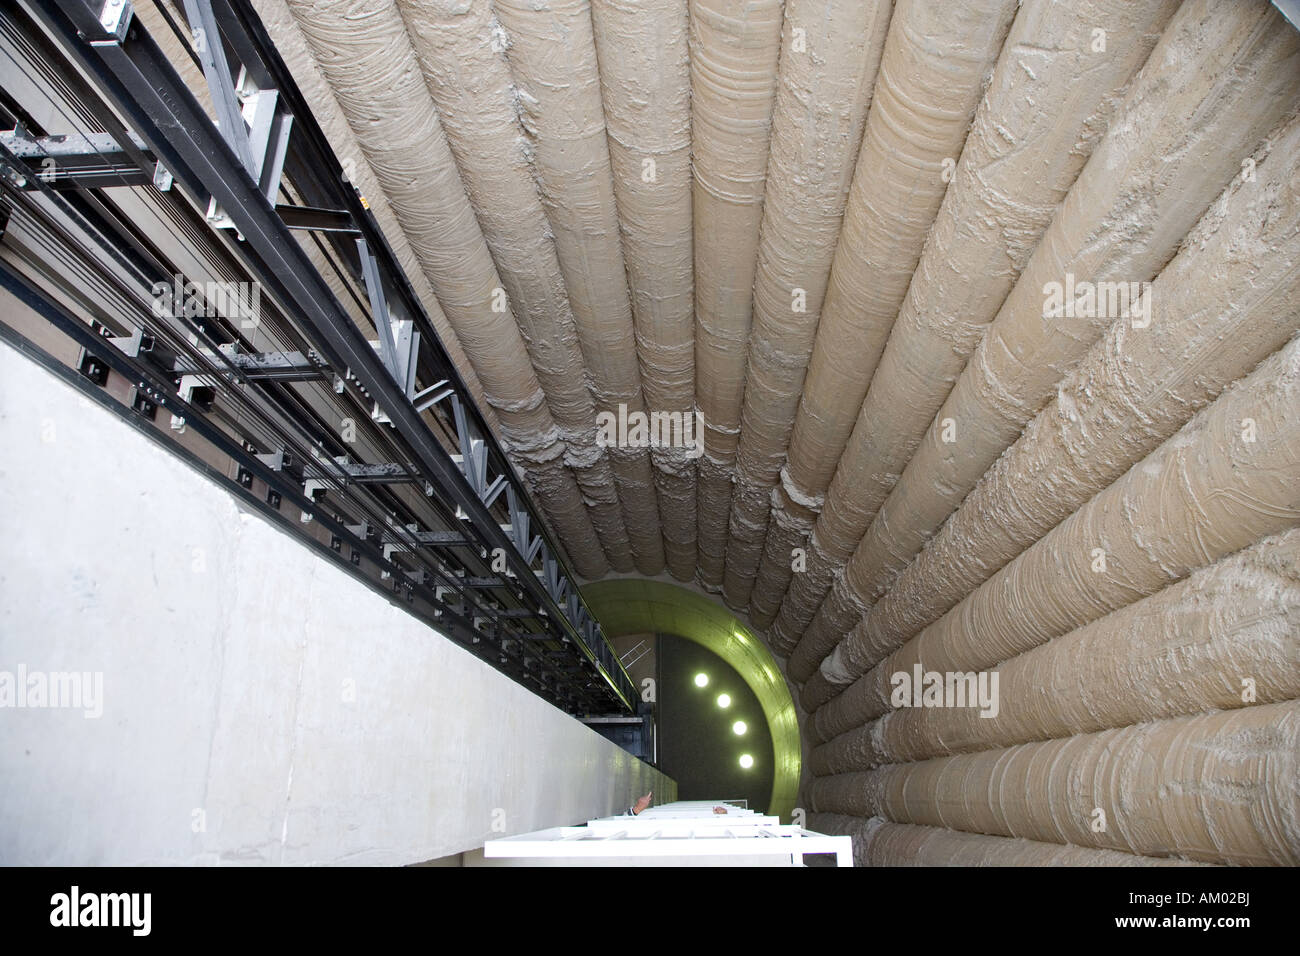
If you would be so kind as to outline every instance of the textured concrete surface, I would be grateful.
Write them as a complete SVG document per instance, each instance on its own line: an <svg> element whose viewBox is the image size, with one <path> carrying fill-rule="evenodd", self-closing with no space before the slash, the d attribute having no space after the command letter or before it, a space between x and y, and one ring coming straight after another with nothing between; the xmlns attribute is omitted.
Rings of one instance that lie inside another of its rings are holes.
<svg viewBox="0 0 1300 956"><path fill-rule="evenodd" d="M101 717L86 717L85 709L0 705L0 864L404 864L457 853L495 836L575 823L619 810L653 787L659 800L674 799L675 784L481 662L259 518L243 510L232 496L6 346L0 346L0 438L8 452L0 467L0 671L102 673Z"/></svg>

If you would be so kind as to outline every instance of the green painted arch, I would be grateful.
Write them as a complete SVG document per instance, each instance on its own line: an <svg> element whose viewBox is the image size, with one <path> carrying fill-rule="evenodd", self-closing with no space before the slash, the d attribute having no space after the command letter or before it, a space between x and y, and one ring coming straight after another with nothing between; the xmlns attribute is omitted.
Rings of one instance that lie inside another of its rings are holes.
<svg viewBox="0 0 1300 956"><path fill-rule="evenodd" d="M764 644L727 609L690 589L662 581L638 579L609 579L586 584L582 589L584 599L606 633L611 636L642 632L666 633L692 640L718 655L736 670L758 699L767 722L774 749L773 788L767 813L790 819L796 803L801 771L801 746L795 706L778 664Z"/></svg>

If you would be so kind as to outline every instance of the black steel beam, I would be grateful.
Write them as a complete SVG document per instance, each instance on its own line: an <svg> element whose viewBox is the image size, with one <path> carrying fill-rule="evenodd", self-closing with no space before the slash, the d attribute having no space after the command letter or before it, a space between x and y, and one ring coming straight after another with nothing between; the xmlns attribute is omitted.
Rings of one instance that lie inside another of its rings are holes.
<svg viewBox="0 0 1300 956"><path fill-rule="evenodd" d="M259 282L292 311L333 366L349 370L375 399L410 448L421 478L435 482L441 492L470 518L465 527L489 550L501 549L512 571L511 587L526 595L583 648L615 695L629 708L632 702L604 658L613 656L593 647L548 592L433 435L360 330L353 323L252 177L148 34L135 23L122 38L106 33L99 21L99 5L80 0L39 0L35 8L69 56L98 82L110 100L185 190L197 198L210 197L228 214L243 237L247 263ZM459 386L463 404L474 405L453 367L447 375ZM484 440L492 441L486 425L479 429Z"/></svg>
<svg viewBox="0 0 1300 956"><path fill-rule="evenodd" d="M208 443L300 508L311 507L293 482L209 422L200 410L184 402L166 379L150 377L150 371L97 335L91 328L63 311L4 263L0 261L0 286L83 348L96 362L129 380L138 381L169 411L183 413L189 426ZM430 622L466 649L496 667L504 654L507 661L515 659L500 641L528 640L532 634L500 633L498 641L486 645L482 639L488 636L475 627L473 617L493 612L468 608L468 615L435 598L421 598L437 611ZM129 407L116 401L98 384L71 370L0 322L0 341L6 342L73 385L156 442L161 433ZM338 563L373 589L391 597L391 592L363 574L321 542L307 535L237 481L211 468L182 448L166 442L167 449L179 455L299 539ZM380 569L385 563L378 549L364 533L316 513L313 518ZM460 578L444 577L446 585L463 583ZM511 674L520 681L530 676L522 670ZM530 658L517 658L526 666Z"/></svg>

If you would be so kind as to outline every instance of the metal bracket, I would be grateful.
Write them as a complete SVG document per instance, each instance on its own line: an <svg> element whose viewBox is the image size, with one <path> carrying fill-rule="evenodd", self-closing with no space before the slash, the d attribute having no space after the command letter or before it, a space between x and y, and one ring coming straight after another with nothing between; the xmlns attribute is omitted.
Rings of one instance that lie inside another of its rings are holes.
<svg viewBox="0 0 1300 956"><path fill-rule="evenodd" d="M223 356L251 381L274 381L283 382L321 380L331 374L324 362L314 351L305 354L300 351L242 352L238 343L229 343L218 347Z"/></svg>
<svg viewBox="0 0 1300 956"><path fill-rule="evenodd" d="M487 444L474 434L463 405L456 395L451 395L453 414L461 453L450 457L460 467L471 487L486 507L491 507L502 492L509 487L506 474L499 475L489 483L487 467Z"/></svg>
<svg viewBox="0 0 1300 956"><path fill-rule="evenodd" d="M287 227L291 229L355 234L360 232L348 211L299 205L279 204L275 207L281 219Z"/></svg>
<svg viewBox="0 0 1300 956"><path fill-rule="evenodd" d="M444 379L412 396L412 403L415 407L417 412L422 412L455 394L455 389Z"/></svg>
<svg viewBox="0 0 1300 956"><path fill-rule="evenodd" d="M567 578L563 575L556 559L543 548L543 567L541 571L537 572L549 594L556 604L564 608L569 586ZM572 615L566 613L567 618L572 622Z"/></svg>
<svg viewBox="0 0 1300 956"><path fill-rule="evenodd" d="M223 138L234 152L239 162L256 182L260 170L255 163L244 120L237 98L218 25L208 0L183 0L185 11L194 39L194 47L200 61L217 114L217 125ZM209 219L214 219L213 210L209 210Z"/></svg>
<svg viewBox="0 0 1300 956"><path fill-rule="evenodd" d="M361 261L363 277L371 307L372 318L380 337L377 344L381 359L392 377L409 399L414 395L416 366L418 358L420 335L410 320L393 320L390 314L377 262L363 238L358 238L356 242ZM376 415L377 420L388 421L387 416Z"/></svg>
<svg viewBox="0 0 1300 956"><path fill-rule="evenodd" d="M223 137L267 201L273 204L278 192L294 118L279 108L278 90L258 88L244 65L240 63L237 80L233 81L220 29L209 0L184 0L185 13L193 33L195 51L200 61L217 114L217 125ZM234 228L234 222L213 198L209 200L207 219L216 228Z"/></svg>
<svg viewBox="0 0 1300 956"><path fill-rule="evenodd" d="M170 190L174 181L172 174L159 162L155 162L152 178L153 185L161 192L166 192Z"/></svg>
<svg viewBox="0 0 1300 956"><path fill-rule="evenodd" d="M275 203L287 153L288 139L292 129L293 117L278 109L279 95L275 89L259 89L250 76L245 66L241 65L235 93L242 104L241 114L248 126L248 138L255 166L253 174L268 202Z"/></svg>
<svg viewBox="0 0 1300 956"><path fill-rule="evenodd" d="M32 138L20 126L12 130L0 131L0 144L29 166L41 183L53 189L91 189L103 187L145 185L152 181L153 169L141 169L133 155L148 154L142 141L132 135L132 150L124 149L110 134L104 133L58 135ZM29 180L17 185L28 190L37 190L41 186Z"/></svg>
<svg viewBox="0 0 1300 956"><path fill-rule="evenodd" d="M92 45L112 44L119 45L124 41L132 19L133 11L130 0L105 0L98 17L99 25L104 32L102 36L88 38Z"/></svg>
<svg viewBox="0 0 1300 956"><path fill-rule="evenodd" d="M511 537L518 551L523 555L525 562L531 565L543 546L545 540L539 535L535 535L530 538L531 515L520 504L518 495L512 486L506 489L510 524L502 527Z"/></svg>
<svg viewBox="0 0 1300 956"><path fill-rule="evenodd" d="M342 456L334 459L332 466L321 463L310 464L305 473L307 479L317 487L327 486L330 481L343 484L390 484L409 483L416 480L409 473L415 466L396 463L355 463Z"/></svg>
<svg viewBox="0 0 1300 956"><path fill-rule="evenodd" d="M419 531L413 526L408 526L408 537L414 539L417 546L423 547L446 546L464 546L471 543L461 533L445 531ZM385 532L381 539L386 561L395 552L409 552L414 549L396 534L391 532Z"/></svg>

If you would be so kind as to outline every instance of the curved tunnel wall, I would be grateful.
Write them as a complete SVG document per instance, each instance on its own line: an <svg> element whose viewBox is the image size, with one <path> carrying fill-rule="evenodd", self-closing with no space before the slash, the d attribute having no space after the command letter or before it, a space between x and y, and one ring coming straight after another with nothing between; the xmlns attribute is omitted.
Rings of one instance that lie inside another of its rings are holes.
<svg viewBox="0 0 1300 956"><path fill-rule="evenodd" d="M777 663L759 637L720 604L684 587L662 581L626 578L593 582L583 587L583 596L609 636L643 632L668 633L696 642L719 656L738 672L760 703L774 744L773 788L767 812L790 820L797 801L802 763L799 725L793 698Z"/></svg>

